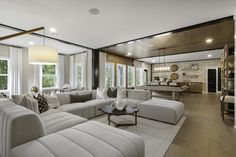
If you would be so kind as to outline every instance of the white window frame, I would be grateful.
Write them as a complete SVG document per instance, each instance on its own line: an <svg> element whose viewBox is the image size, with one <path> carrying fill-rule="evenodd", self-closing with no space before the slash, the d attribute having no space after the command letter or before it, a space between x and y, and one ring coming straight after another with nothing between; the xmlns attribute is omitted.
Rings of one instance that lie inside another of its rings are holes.
<svg viewBox="0 0 236 157"><path fill-rule="evenodd" d="M131 88L135 86L135 80L136 82L135 77L135 67L133 66L128 65L127 76L127 84L128 88ZM128 76L129 72L129 71L131 68L132 76L132 84L130 87L129 82Z"/></svg>
<svg viewBox="0 0 236 157"><path fill-rule="evenodd" d="M43 70L42 72L43 66L46 66L44 65L40 65L40 79L41 89L53 89L57 88L57 83L59 76L58 78L58 73L57 68L58 64L56 64L55 67L55 75L43 75ZM54 85L56 86L52 87L43 87L43 76L55 76L55 80Z"/></svg>
<svg viewBox="0 0 236 157"><path fill-rule="evenodd" d="M114 87L115 85L115 74L114 76L115 72L114 73L115 69L115 64L111 62L106 62L105 68L105 75L106 75L106 68L108 67L106 65L111 65L112 69L112 82L111 87ZM106 82L107 84L107 76L106 76L105 77L105 87L107 87Z"/></svg>
<svg viewBox="0 0 236 157"><path fill-rule="evenodd" d="M84 87L84 68L82 63L75 63L75 75L76 79L75 77L76 82L76 86L79 87ZM78 78L78 66L81 66L81 76L82 74L81 78L82 77L81 81L81 85L79 85Z"/></svg>
<svg viewBox="0 0 236 157"><path fill-rule="evenodd" d="M141 79L140 82L139 80L140 84L138 84L137 85L138 81L136 81L136 86L140 86L143 85L143 68L136 67L135 70L135 80L138 78L136 78L138 74L137 75L137 71L139 71L140 79Z"/></svg>
<svg viewBox="0 0 236 157"><path fill-rule="evenodd" d="M9 67L10 69L9 58L5 57L0 57L0 60L6 60L7 61L8 71L7 69L7 74L0 74L0 76L7 76L7 89L5 90L0 90L0 92L8 92L10 88L9 84L10 85L9 81L10 83L9 69L10 71Z"/></svg>
<svg viewBox="0 0 236 157"><path fill-rule="evenodd" d="M126 85L126 65L122 64L117 64L117 87L124 87L125 89ZM121 85L119 77L120 77L119 70L118 71L119 68L120 67L124 68L123 73L123 85Z"/></svg>

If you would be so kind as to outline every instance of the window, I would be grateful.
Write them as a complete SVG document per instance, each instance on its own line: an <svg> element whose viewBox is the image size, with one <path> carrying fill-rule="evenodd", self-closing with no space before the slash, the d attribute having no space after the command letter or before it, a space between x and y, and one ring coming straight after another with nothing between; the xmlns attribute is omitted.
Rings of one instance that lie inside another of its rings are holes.
<svg viewBox="0 0 236 157"><path fill-rule="evenodd" d="M8 68L9 70L8 64L8 60L6 59L0 59L0 90L8 90Z"/></svg>
<svg viewBox="0 0 236 157"><path fill-rule="evenodd" d="M76 74L77 86L80 87L84 87L83 84L83 67L82 63L77 63L76 66Z"/></svg>
<svg viewBox="0 0 236 157"><path fill-rule="evenodd" d="M143 69L141 68L136 68L136 76L135 74L136 78L136 86L144 85L143 84Z"/></svg>
<svg viewBox="0 0 236 157"><path fill-rule="evenodd" d="M105 68L105 87L114 87L114 63L106 63Z"/></svg>
<svg viewBox="0 0 236 157"><path fill-rule="evenodd" d="M135 85L135 68L131 66L128 66L128 71L127 75L128 75L127 79L128 83L128 87L134 87Z"/></svg>
<svg viewBox="0 0 236 157"><path fill-rule="evenodd" d="M56 87L56 65L42 65L41 68L42 69L41 71L42 73L41 72L42 76L42 88L51 88Z"/></svg>
<svg viewBox="0 0 236 157"><path fill-rule="evenodd" d="M126 87L126 65L121 64L117 64L117 86L120 87Z"/></svg>

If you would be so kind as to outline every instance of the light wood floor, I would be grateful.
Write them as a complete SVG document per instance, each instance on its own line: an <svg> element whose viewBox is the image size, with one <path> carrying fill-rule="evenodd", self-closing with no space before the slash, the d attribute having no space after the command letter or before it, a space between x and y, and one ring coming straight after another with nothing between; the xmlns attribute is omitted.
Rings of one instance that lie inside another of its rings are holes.
<svg viewBox="0 0 236 157"><path fill-rule="evenodd" d="M228 120L226 124L221 120L220 111L219 97L215 94L191 94L189 97L186 93L180 98L185 104L187 119L178 133L170 147L166 153L164 157L236 157L236 129L233 128L232 121Z"/></svg>

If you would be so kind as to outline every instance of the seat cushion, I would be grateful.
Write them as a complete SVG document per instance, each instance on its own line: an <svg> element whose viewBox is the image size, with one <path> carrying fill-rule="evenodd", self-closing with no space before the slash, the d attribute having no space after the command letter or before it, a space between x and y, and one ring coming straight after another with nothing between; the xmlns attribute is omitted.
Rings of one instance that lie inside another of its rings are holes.
<svg viewBox="0 0 236 157"><path fill-rule="evenodd" d="M184 105L182 102L170 100L160 99L155 98L157 99L153 99L139 103L138 106L139 110L138 115L139 116L147 118L173 124L177 124L177 123L183 115L184 111Z"/></svg>
<svg viewBox="0 0 236 157"><path fill-rule="evenodd" d="M40 118L43 124L46 134L49 134L62 130L76 125L87 121L86 119L69 113L63 112L59 110L53 109L51 109L47 111L41 114L40 113Z"/></svg>
<svg viewBox="0 0 236 157"><path fill-rule="evenodd" d="M123 100L128 104L126 105L133 107L137 107L137 104L141 103L142 101L137 99L125 98L126 99L121 99Z"/></svg>
<svg viewBox="0 0 236 157"><path fill-rule="evenodd" d="M106 99L97 99L88 101L85 103L89 103L90 105L94 106L94 116L98 116L103 114L104 113L99 110L100 107L101 109L101 107L110 105L115 102L113 101L117 99L115 98L108 98Z"/></svg>
<svg viewBox="0 0 236 157"><path fill-rule="evenodd" d="M62 105L61 106L56 109L58 109L62 111L70 113L75 115L80 116L87 119L94 117L94 106L92 104L85 102L87 103L74 103Z"/></svg>
<svg viewBox="0 0 236 157"><path fill-rule="evenodd" d="M99 122L89 121L71 128L52 134L31 142L25 144L14 148L11 151L11 157L45 157L61 156L79 157L77 156L86 157L144 157L144 141L138 136L132 133L122 130L108 126Z"/></svg>

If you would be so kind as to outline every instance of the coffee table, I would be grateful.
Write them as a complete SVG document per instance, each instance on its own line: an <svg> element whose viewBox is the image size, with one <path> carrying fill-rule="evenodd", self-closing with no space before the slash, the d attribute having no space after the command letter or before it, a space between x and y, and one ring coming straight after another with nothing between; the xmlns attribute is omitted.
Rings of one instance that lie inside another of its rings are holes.
<svg viewBox="0 0 236 157"><path fill-rule="evenodd" d="M128 106L123 110L120 110L122 111L116 109L114 106L110 105L111 106L105 106L98 109L104 113L105 114L107 114L108 125L109 123L109 126L111 122L115 124L117 126L115 127L122 126L133 125L137 125L137 112L140 111L136 108ZM134 115L135 119L135 122L133 123L119 124L111 120L111 116L120 116L123 115Z"/></svg>

